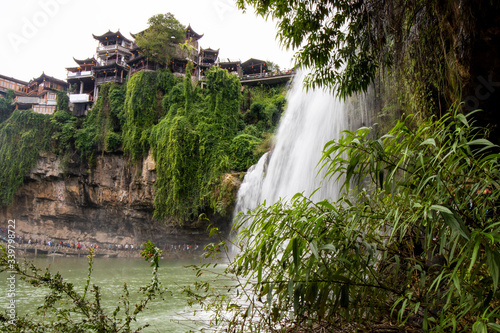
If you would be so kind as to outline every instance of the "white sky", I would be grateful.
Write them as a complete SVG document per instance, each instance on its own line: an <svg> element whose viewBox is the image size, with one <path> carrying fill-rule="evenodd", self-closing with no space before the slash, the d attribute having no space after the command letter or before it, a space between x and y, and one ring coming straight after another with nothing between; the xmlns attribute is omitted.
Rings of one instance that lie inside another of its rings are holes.
<svg viewBox="0 0 500 333"><path fill-rule="evenodd" d="M38 76L42 73L62 79L66 78L66 67L76 66L72 58L83 59L95 55L97 41L93 39L92 34L101 35L109 30L114 31L119 30L127 37L146 28L148 18L156 14L171 12L184 26L190 24L195 32L205 35L198 42L204 48L220 49L219 58L244 61L250 58L274 61L283 69L291 67L292 51L287 51L281 47L276 39L275 23L258 17L250 10L244 13L237 8L234 0L84 0L0 0L0 74L27 81Z"/></svg>

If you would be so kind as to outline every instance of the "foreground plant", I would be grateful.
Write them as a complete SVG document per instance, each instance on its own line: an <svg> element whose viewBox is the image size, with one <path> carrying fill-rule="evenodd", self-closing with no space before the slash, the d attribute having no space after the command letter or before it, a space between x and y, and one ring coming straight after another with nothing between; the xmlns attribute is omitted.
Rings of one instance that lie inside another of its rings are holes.
<svg viewBox="0 0 500 333"><path fill-rule="evenodd" d="M499 216L500 172L498 148L485 138L485 131L469 122L470 116L450 112L439 120L430 120L415 128L411 126L411 117L400 121L389 133L378 139L370 139L370 129L364 127L356 132L346 131L341 139L327 143L320 165L328 170L326 181L339 181L345 194L336 202L314 202L300 194L295 195L290 202L278 202L270 206L262 205L240 217L236 226L240 231L236 242L242 250L229 265L225 275L233 278L234 287L229 287L229 294L218 294L204 285L190 295L208 308L216 308L212 324L229 332L348 331L381 331L394 330L442 332L449 331L500 332L499 310L500 306L500 227Z"/></svg>
<svg viewBox="0 0 500 333"><path fill-rule="evenodd" d="M45 297L44 303L39 307L34 315L27 314L23 317L19 316L13 322L6 313L0 317L0 331L5 332L98 332L106 333L117 332L137 332L148 326L147 324L138 327L132 328L133 324L137 321L137 317L146 307L150 301L164 292L158 276L159 261L162 251L150 242L147 242L141 254L146 261L150 261L153 268L151 282L139 289L143 297L135 304L130 304L130 296L127 284L123 285L123 293L117 306L111 314L107 314L101 303L101 292L99 287L91 284L91 276L93 269L94 252L91 248L88 255L89 261L88 277L82 293L78 291L73 284L65 281L59 272L51 273L48 269L43 271L32 264L20 265L8 257L8 252L2 245L0 261L0 273L6 271L33 286L39 288L47 288L49 292Z"/></svg>

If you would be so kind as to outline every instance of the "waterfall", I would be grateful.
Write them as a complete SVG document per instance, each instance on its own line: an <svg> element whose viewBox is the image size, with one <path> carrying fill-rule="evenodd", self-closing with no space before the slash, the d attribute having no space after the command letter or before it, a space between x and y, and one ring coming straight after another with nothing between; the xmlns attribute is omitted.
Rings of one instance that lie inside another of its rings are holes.
<svg viewBox="0 0 500 333"><path fill-rule="evenodd" d="M345 103L340 101L330 92L322 90L305 90L304 85L305 73L299 72L296 76L287 97L288 105L280 123L276 136L275 148L269 153L264 155L257 164L248 170L238 193L235 214L252 209L265 200L267 205L273 204L280 199L289 200L296 192L303 192L305 196L310 196L312 192L320 188L311 199L315 200L330 199L335 201L338 197L338 191L337 184L333 181L323 181L323 173L318 173L319 169L318 163L322 155L323 146L329 141L340 137L340 132L347 128L347 119Z"/></svg>

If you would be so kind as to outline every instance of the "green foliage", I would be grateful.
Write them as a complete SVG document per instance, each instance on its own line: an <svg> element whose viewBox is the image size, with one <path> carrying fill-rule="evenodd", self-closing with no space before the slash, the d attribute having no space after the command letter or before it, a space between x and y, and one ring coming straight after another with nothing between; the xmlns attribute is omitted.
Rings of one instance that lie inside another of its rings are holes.
<svg viewBox="0 0 500 333"><path fill-rule="evenodd" d="M199 147L198 136L188 118L180 114L171 119L164 119L152 129L151 138L154 158L156 162L157 178L155 185L155 217L162 219L172 217L179 222L186 220L194 216L199 208L199 185L197 180L199 163Z"/></svg>
<svg viewBox="0 0 500 333"><path fill-rule="evenodd" d="M14 90L10 89L9 89L5 97L1 96L0 97L0 123L1 123L10 117L14 108L12 104L14 100L15 96Z"/></svg>
<svg viewBox="0 0 500 333"><path fill-rule="evenodd" d="M266 106L265 104L259 102L255 102L250 106L250 110L244 114L244 121L250 124L254 124L258 122L260 120L266 120L266 116L267 116L265 112Z"/></svg>
<svg viewBox="0 0 500 333"><path fill-rule="evenodd" d="M123 120L123 106L125 98L125 87L115 84L108 83L100 86L100 92L97 100L85 119L82 128L77 131L75 145L81 152L85 156L89 157L93 155L97 152L111 152L118 151L121 146L121 140L120 136Z"/></svg>
<svg viewBox="0 0 500 333"><path fill-rule="evenodd" d="M484 331L497 328L500 314L500 225L497 221L500 213L500 170L498 148L485 138L485 132L470 122L471 117L454 113L437 120L432 119L413 129L402 120L386 135L378 139L370 139L370 129L362 128L355 132L346 131L341 139L327 143L321 163L328 173L326 180L339 182L345 193L337 202L314 202L300 194L295 195L290 202L278 202L269 206L262 205L240 217L235 228L240 230L236 243L242 250L225 273L239 282L228 291L231 296L199 290L191 295L218 314L212 321L213 326L230 332L261 331L309 331L313 330L336 331L348 327L352 330L373 331L379 326L402 330L447 331Z"/></svg>
<svg viewBox="0 0 500 333"><path fill-rule="evenodd" d="M237 134L239 113L240 81L223 70L214 67L207 75L208 81L205 101L192 86L191 75L185 75L182 94L180 85L175 86L170 93L163 98L163 107L169 107L168 113L151 131L150 139L157 170L157 179L155 183L155 216L162 219L173 218L179 223L193 217L210 207L218 207L217 198L214 202L213 192L221 180L222 174L229 171L231 166L229 159L230 153L229 149L232 139Z"/></svg>
<svg viewBox="0 0 500 333"><path fill-rule="evenodd" d="M467 69L470 52L467 48L470 44L470 36L474 34L473 28L482 11L488 8L495 10L495 4L481 6L460 3L456 1L442 2L437 0L376 2L364 0L351 2L342 0L326 1L284 0L237 0L239 7L244 10L248 6L254 7L257 15L277 21L278 37L283 46L296 50L294 58L296 66L312 70L306 80L306 86L330 88L343 98L366 90L375 80L377 73L385 74L393 72L394 88L401 96L403 105L422 111L436 110L440 100L455 101L460 99L460 77L467 81ZM448 103L444 109L452 105Z"/></svg>
<svg viewBox="0 0 500 333"><path fill-rule="evenodd" d="M93 271L93 265L94 253L92 248L89 252L88 274L86 283L83 287L83 292L79 292L72 283L66 282L60 273L51 273L48 269L43 272L32 264L19 265L17 261L12 259L12 250L9 243L9 249L2 245L0 249L1 254L0 261L0 272L8 271L19 279L25 281L34 288L46 288L48 292L42 305L35 311L22 317L17 317L14 324L9 322L7 311L4 316L0 316L0 327L3 332L100 332L104 333L137 332L148 326L148 324L133 328L139 314L145 310L148 303L166 290L160 284L158 273L159 261L162 251L150 242L146 244L141 254L146 261L150 261L153 269L151 282L140 289L142 297L136 304L130 305L129 292L126 282L123 287L123 293L116 307L112 313L106 313L101 303L101 289L96 285L91 283L91 275ZM92 293L92 297L86 293Z"/></svg>
<svg viewBox="0 0 500 333"><path fill-rule="evenodd" d="M151 17L148 21L149 27L144 31L136 35L136 43L142 50L142 54L151 59L161 64L166 65L170 64L170 60L175 54L176 49L174 45L181 43L185 35L185 27L170 13L165 14L158 14Z"/></svg>
<svg viewBox="0 0 500 333"><path fill-rule="evenodd" d="M69 111L69 97L67 93L65 91L57 90L56 93L56 110L65 110Z"/></svg>
<svg viewBox="0 0 500 333"><path fill-rule="evenodd" d="M120 148L122 143L120 134L116 133L112 131L109 131L106 135L104 142L104 150L107 152L112 152L116 151Z"/></svg>
<svg viewBox="0 0 500 333"><path fill-rule="evenodd" d="M74 117L69 109L69 98L65 91L57 91L56 94L57 104L55 113L52 116L50 121L54 129L52 137L54 141L54 152L63 155L73 150L76 137L77 119Z"/></svg>
<svg viewBox="0 0 500 333"><path fill-rule="evenodd" d="M259 157L255 152L257 148L262 142L262 140L252 135L246 134L241 134L234 137L231 143L230 148L231 158L232 164L232 168L237 171L245 171L251 166L257 163Z"/></svg>
<svg viewBox="0 0 500 333"><path fill-rule="evenodd" d="M76 129L77 119L73 116L69 110L61 109L55 112L51 117L50 121L54 129L54 134L51 136L54 141L54 152L61 154L61 155L73 149L76 138Z"/></svg>
<svg viewBox="0 0 500 333"><path fill-rule="evenodd" d="M9 119L0 124L0 171L0 206L8 206L12 201L15 193L19 186L23 184L24 177L36 163L39 152L44 151L48 152L51 151L51 139L54 129L49 116L35 113L29 110L23 111L15 110Z"/></svg>
<svg viewBox="0 0 500 333"><path fill-rule="evenodd" d="M147 154L149 150L149 133L144 131L148 130L159 121L164 114L162 106L162 101L164 94L170 90L172 86L176 83L173 74L165 71L151 72L142 71L133 75L129 80L127 84L125 102L123 112L124 116L123 133L122 137L124 150L125 154L129 156L134 160L138 160Z"/></svg>
<svg viewBox="0 0 500 333"><path fill-rule="evenodd" d="M266 61L267 69L272 72L274 71L278 71L280 70L280 66L277 64L271 61L268 60Z"/></svg>
<svg viewBox="0 0 500 333"><path fill-rule="evenodd" d="M244 112L242 116L242 122L240 126L241 133L249 134L263 139L273 132L278 124L285 107L286 101L286 97L284 93L285 86L268 87L264 86L259 87L245 87L243 98L242 108Z"/></svg>

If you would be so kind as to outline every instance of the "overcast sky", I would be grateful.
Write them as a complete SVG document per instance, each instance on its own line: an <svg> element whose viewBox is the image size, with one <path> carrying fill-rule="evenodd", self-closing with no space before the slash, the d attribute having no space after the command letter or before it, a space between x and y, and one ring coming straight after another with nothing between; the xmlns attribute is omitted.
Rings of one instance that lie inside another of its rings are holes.
<svg viewBox="0 0 500 333"><path fill-rule="evenodd" d="M92 34L101 35L109 30L114 31L119 30L127 37L146 28L148 18L156 14L171 12L184 26L190 24L195 32L205 35L199 41L200 46L204 48L220 49L219 58L244 61L250 58L274 61L283 69L291 67L292 52L282 48L276 39L275 23L258 17L251 11L244 13L236 8L235 0L86 0L0 0L0 74L27 81L44 73L62 79L66 77L66 67L76 66L72 58L83 59L95 55L97 41L93 39Z"/></svg>

